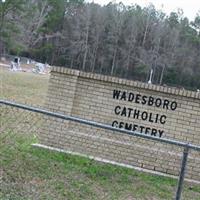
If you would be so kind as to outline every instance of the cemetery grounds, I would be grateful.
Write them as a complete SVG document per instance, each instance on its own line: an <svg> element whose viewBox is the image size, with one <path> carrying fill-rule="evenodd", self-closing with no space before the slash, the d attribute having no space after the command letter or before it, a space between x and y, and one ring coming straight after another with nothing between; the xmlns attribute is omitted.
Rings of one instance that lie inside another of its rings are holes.
<svg viewBox="0 0 200 200"><path fill-rule="evenodd" d="M44 123L39 116L10 108L4 106L0 106L0 196L0 200L33 200L37 199L60 200L150 200L169 200L173 199L176 189L177 180L170 178L153 175L131 169L105 164L77 156L54 152L33 147L30 145L39 141L35 131L39 124ZM43 107L47 91L49 75L40 75L29 72L11 72L5 67L0 66L0 98L38 107ZM188 183L184 184L183 200L200 200L200 184Z"/></svg>

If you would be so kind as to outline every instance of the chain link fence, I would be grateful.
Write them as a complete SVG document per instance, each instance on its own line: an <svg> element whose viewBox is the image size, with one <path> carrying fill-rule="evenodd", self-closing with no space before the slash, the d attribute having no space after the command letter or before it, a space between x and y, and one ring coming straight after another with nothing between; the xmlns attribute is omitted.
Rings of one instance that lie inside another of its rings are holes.
<svg viewBox="0 0 200 200"><path fill-rule="evenodd" d="M49 126L49 120L56 125L63 124L60 128L66 130L68 121L54 116L47 116L43 113L35 113L37 112L2 104L0 102L0 200L38 200L42 199L75 200L154 200L162 200L173 199L177 190L177 180L139 172L135 170L97 162L90 159L33 147L32 144L40 142L40 137L42 133L41 126L47 128L51 131L56 131ZM38 110L43 107L38 106L44 104L48 83L48 76L44 77L21 73L11 73L2 68L0 70L0 97L6 99L10 99L30 105L30 104L37 105ZM182 195L182 199L200 200L200 184L186 183ZM82 128L91 132L91 126L83 124L77 127L74 121L70 127L74 132L81 131ZM193 162L189 158L188 167L196 169L199 163ZM178 150L181 154L184 148L170 145L172 151ZM99 137L99 134L96 132L91 134L90 143L93 142L92 137ZM192 155L198 157L200 154L193 150ZM123 141L127 141L129 136L124 134ZM62 143L66 142L60 136L58 140ZM177 165L178 169L182 163L178 161ZM116 130L114 137L118 137ZM153 157L151 152L147 152ZM134 160L134 156L130 158ZM199 173L199 169L195 173ZM162 159L167 161L167 158Z"/></svg>
<svg viewBox="0 0 200 200"><path fill-rule="evenodd" d="M0 103L0 167L0 199L6 200L37 199L86 199L98 199L107 200L114 199L124 200L161 199L173 199L175 195L177 181L173 179L141 173L134 170L100 163L82 157L69 155L63 153L53 152L33 147L31 145L39 142L41 128L44 124L48 124L49 117L55 120L63 120L63 124L66 119L58 119L58 116L47 116L43 113L24 109L2 104ZM183 199L194 199L198 200L200 197L200 189L199 185L187 183L184 191L182 195Z"/></svg>
<svg viewBox="0 0 200 200"><path fill-rule="evenodd" d="M46 123L49 118L42 114L0 104L0 159L1 163L0 168L0 200L26 200L30 199L34 200L47 199L69 200L76 199L108 199L117 198L117 189L113 192L114 188L110 191L104 187L103 187L101 182L104 181L100 176L111 176L113 170L121 171L121 168L114 167L110 172L110 166L106 167L102 164L97 163L94 161L83 158L77 156L73 156L62 153L52 152L42 149L35 148L31 146L33 143L37 143L42 126ZM61 119L51 117L56 121ZM99 174L95 174L97 169L99 169ZM120 199L124 199L124 193ZM96 178L100 180L95 180Z"/></svg>

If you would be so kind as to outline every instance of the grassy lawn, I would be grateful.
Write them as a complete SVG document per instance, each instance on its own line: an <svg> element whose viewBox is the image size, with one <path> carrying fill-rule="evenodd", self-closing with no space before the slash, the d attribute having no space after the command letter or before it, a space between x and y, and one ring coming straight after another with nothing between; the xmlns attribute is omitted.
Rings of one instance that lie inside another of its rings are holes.
<svg viewBox="0 0 200 200"><path fill-rule="evenodd" d="M39 75L31 73L21 72L11 72L5 69L0 67L0 98L5 99L16 101L20 103L24 103L34 105L38 105L40 106L44 104L48 86L49 75Z"/></svg>
<svg viewBox="0 0 200 200"><path fill-rule="evenodd" d="M162 200L173 199L176 188L176 180L169 178L152 175L121 167L101 163L77 156L69 155L32 147L31 144L37 142L37 138L32 131L20 131L20 129L12 128L8 127L7 119L12 115L14 110L0 107L0 111L4 114L0 116L0 124L1 122L0 133L0 200L38 200L42 199L47 200L135 200ZM5 70L0 70L1 89L0 98L11 99L17 102L43 106L48 84L48 76L44 76L25 73L12 73ZM200 200L200 185L186 183L184 188L183 199L190 200ZM12 117L14 125L17 125L18 119L15 119L17 114ZM25 119L26 115L21 119Z"/></svg>

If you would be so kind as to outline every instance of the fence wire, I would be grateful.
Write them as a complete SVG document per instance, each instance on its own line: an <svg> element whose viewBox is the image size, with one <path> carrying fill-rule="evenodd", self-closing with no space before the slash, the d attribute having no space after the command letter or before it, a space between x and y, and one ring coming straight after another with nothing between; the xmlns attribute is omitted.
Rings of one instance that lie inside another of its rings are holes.
<svg viewBox="0 0 200 200"><path fill-rule="evenodd" d="M54 121L58 120L55 116L47 117L43 114L29 111L5 105L0 105L0 193L0 199L6 200L37 199L67 199L71 200L75 199L100 200L109 200L113 199L126 200L141 200L146 199L150 200L165 199L173 199L176 189L176 180L142 173L131 169L127 169L120 167L99 163L93 160L61 153L51 152L44 149L33 148L30 144L39 143L41 131L41 127L48 123L49 117ZM200 186L197 184L187 183L181 199L194 199L198 200L200 196ZM62 123L67 123L64 119Z"/></svg>

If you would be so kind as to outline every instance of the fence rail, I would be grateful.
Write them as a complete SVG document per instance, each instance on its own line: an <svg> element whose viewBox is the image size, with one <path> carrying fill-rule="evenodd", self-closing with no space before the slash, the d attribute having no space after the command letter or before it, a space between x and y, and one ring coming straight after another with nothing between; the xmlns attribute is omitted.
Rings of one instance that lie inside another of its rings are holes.
<svg viewBox="0 0 200 200"><path fill-rule="evenodd" d="M180 147L184 147L182 160L181 167L178 184L175 198L176 200L180 200L183 187L184 178L186 170L187 160L190 148L191 149L196 151L200 151L200 146L195 145L188 143L170 139L155 137L139 133L140 132L135 131L131 131L123 129L116 128L109 125L107 125L100 123L71 116L53 112L39 108L34 107L16 103L14 102L4 100L0 100L0 105L4 105L13 107L29 111L36 113L44 114L45 115L55 117L57 118L71 121L87 125L100 128L118 132L142 138L160 142L173 145L179 146Z"/></svg>

